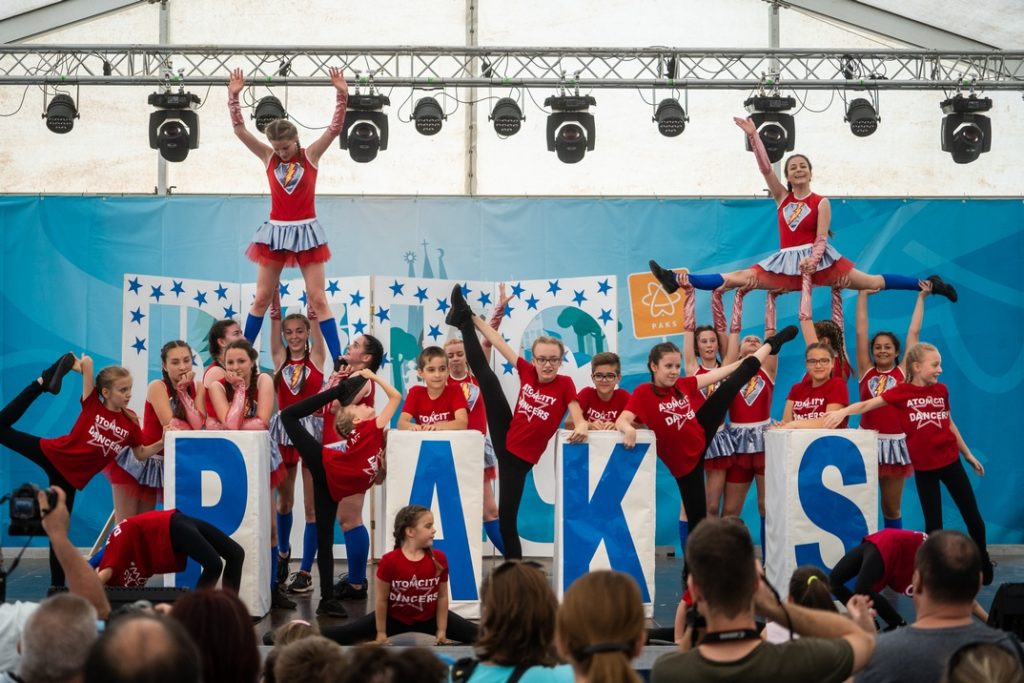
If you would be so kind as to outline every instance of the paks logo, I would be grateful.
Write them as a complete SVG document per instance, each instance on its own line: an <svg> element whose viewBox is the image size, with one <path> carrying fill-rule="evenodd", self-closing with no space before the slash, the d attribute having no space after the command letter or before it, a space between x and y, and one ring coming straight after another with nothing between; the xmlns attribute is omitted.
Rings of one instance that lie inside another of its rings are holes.
<svg viewBox="0 0 1024 683"><path fill-rule="evenodd" d="M629 274L628 282L634 338L640 339L678 334L683 333L683 307L685 295L682 289L668 295L650 272Z"/></svg>

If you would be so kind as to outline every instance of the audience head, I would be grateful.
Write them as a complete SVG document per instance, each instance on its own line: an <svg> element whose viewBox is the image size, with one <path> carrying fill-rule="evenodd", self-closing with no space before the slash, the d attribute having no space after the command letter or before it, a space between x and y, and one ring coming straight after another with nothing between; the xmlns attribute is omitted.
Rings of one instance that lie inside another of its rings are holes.
<svg viewBox="0 0 1024 683"><path fill-rule="evenodd" d="M94 646L86 662L84 676L84 683L198 683L202 680L199 652L182 625L171 619L147 613L132 613L112 621Z"/></svg>
<svg viewBox="0 0 1024 683"><path fill-rule="evenodd" d="M475 644L478 658L482 661L509 666L524 664L552 666L556 663L553 650L556 615L558 607L557 600L544 574L532 564L520 562L507 562L494 569L481 585L481 616L479 636Z"/></svg>
<svg viewBox="0 0 1024 683"><path fill-rule="evenodd" d="M1003 648L992 643L975 642L963 646L954 652L950 658L942 683L1024 683L1024 672L1017 657Z"/></svg>
<svg viewBox="0 0 1024 683"><path fill-rule="evenodd" d="M322 636L312 635L275 648L276 657L273 663L273 675L276 683L334 683L342 678L346 673L348 666L344 652L340 645Z"/></svg>
<svg viewBox="0 0 1024 683"><path fill-rule="evenodd" d="M199 646L202 662L204 681L251 683L257 680L260 670L260 659L251 617L246 607L234 592L219 590L199 590L188 593L177 600L171 611L171 617L180 622Z"/></svg>
<svg viewBox="0 0 1024 683"><path fill-rule="evenodd" d="M97 614L95 608L82 597L72 594L57 594L41 603L28 619L20 636L20 658L18 673L24 683L59 683L76 679L82 672L90 650L97 638Z"/></svg>
<svg viewBox="0 0 1024 683"><path fill-rule="evenodd" d="M274 633L274 641L275 648L268 653L264 659L263 668L263 680L269 683L276 683L274 668L278 655L283 647L293 642L321 634L315 621L311 623L301 619L295 619L278 628Z"/></svg>
<svg viewBox="0 0 1024 683"><path fill-rule="evenodd" d="M448 667L430 650L420 647L413 647L402 650L392 650L373 645L364 645L354 650L346 674L338 683L441 683L448 680Z"/></svg>
<svg viewBox="0 0 1024 683"><path fill-rule="evenodd" d="M624 573L602 570L588 573L576 580L565 593L557 618L557 641L560 652L571 662L576 673L585 677L589 683L617 683L640 680L632 666L631 659L639 654L646 638L644 611L640 591L634 579Z"/></svg>
<svg viewBox="0 0 1024 683"><path fill-rule="evenodd" d="M689 536L685 551L686 561L695 598L704 602L701 609L706 615L713 611L731 619L752 608L757 582L754 547L748 530L737 517L723 518L710 518L703 520Z"/></svg>
<svg viewBox="0 0 1024 683"><path fill-rule="evenodd" d="M922 596L933 602L971 606L980 588L982 567L980 552L972 539L959 531L941 530L928 535L916 553L913 589L915 597Z"/></svg>
<svg viewBox="0 0 1024 683"><path fill-rule="evenodd" d="M803 565L793 571L789 584L789 600L794 603L809 608L838 612L829 587L829 579L821 569L813 565Z"/></svg>

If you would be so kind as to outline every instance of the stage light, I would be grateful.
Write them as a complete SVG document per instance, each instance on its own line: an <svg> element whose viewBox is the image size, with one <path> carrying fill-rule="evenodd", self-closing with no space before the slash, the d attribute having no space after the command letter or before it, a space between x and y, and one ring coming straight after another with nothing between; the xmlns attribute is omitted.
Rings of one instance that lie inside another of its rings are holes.
<svg viewBox="0 0 1024 683"><path fill-rule="evenodd" d="M511 136L520 131L521 123L525 118L519 105L516 100L510 97L506 97L498 100L488 118L493 121L493 125L496 133L503 138Z"/></svg>
<svg viewBox="0 0 1024 683"><path fill-rule="evenodd" d="M544 106L549 107L554 111L547 118L547 150L556 152L558 159L564 163L576 163L582 160L587 150L594 151L596 142L596 132L594 118L588 111L589 107L597 104L593 96L564 95L545 99Z"/></svg>
<svg viewBox="0 0 1024 683"><path fill-rule="evenodd" d="M443 121L447 118L441 106L436 98L430 96L419 99L414 107L412 117L415 123L415 128L421 135L431 136L436 134L442 129Z"/></svg>
<svg viewBox="0 0 1024 683"><path fill-rule="evenodd" d="M974 161L982 154L991 150L992 132L990 118L978 112L985 112L991 110L992 102L990 98L979 98L973 94L968 97L959 94L939 104L946 115L943 119L941 133L941 151L950 152L955 163L964 164Z"/></svg>
<svg viewBox="0 0 1024 683"><path fill-rule="evenodd" d="M43 116L46 120L46 127L54 133L65 134L72 130L74 123L74 119L79 117L74 100L69 94L59 93L53 96L46 107L46 111Z"/></svg>
<svg viewBox="0 0 1024 683"><path fill-rule="evenodd" d="M877 130L880 119L874 107L867 99L861 98L855 98L850 102L844 121L848 122L852 133L858 137L866 137L871 135Z"/></svg>
<svg viewBox="0 0 1024 683"><path fill-rule="evenodd" d="M677 99L671 98L667 98L662 100L658 105L654 116L652 120L656 122L660 133L664 136L669 137L675 137L683 133L688 119L684 110Z"/></svg>
<svg viewBox="0 0 1024 683"><path fill-rule="evenodd" d="M780 161L787 151L792 151L795 146L795 123L792 115L785 113L796 105L793 97L767 96L762 95L749 98L744 103L757 130L759 136L765 147L769 159L772 163ZM745 138L747 151L752 151L749 139Z"/></svg>
<svg viewBox="0 0 1024 683"><path fill-rule="evenodd" d="M150 115L149 132L150 148L159 149L162 157L168 161L179 162L186 158L190 149L196 149L199 145L199 121L197 113L191 109L192 105L202 102L199 97L182 89L177 93L152 93L148 98L148 103L159 109Z"/></svg>
<svg viewBox="0 0 1024 683"><path fill-rule="evenodd" d="M269 95L260 99L256 106L252 116L255 120L255 124L257 129L260 133L264 132L267 125L272 121L278 119L287 119L288 116L281 102L276 96Z"/></svg>
<svg viewBox="0 0 1024 683"><path fill-rule="evenodd" d="M351 158L358 163L367 163L375 159L379 151L387 149L389 133L387 116L382 110L384 106L390 106L390 100L386 95L372 94L365 95L357 93L350 96L344 124L339 140L340 148L348 150Z"/></svg>

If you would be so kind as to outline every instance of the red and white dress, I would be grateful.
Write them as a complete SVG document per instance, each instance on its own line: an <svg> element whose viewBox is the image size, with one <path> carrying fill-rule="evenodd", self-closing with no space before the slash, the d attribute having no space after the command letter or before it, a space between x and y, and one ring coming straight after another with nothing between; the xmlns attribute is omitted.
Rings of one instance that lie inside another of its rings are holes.
<svg viewBox="0 0 1024 683"><path fill-rule="evenodd" d="M476 378L467 373L466 377L458 379L449 376L448 381L449 385L458 386L462 391L467 403L468 415L468 428L478 431L485 436L484 447L484 481L494 481L497 477L497 460L490 437L487 433L487 421L484 400Z"/></svg>
<svg viewBox="0 0 1024 683"><path fill-rule="evenodd" d="M704 456L705 460L704 465L707 470L726 470L731 466L732 462L731 456L735 451L732 440L732 433L724 422L719 427ZM706 400L720 387L722 381L718 381L699 390ZM698 377L712 371L699 364L693 377Z"/></svg>
<svg viewBox="0 0 1024 683"><path fill-rule="evenodd" d="M436 616L438 599L443 586L448 583L448 565L445 553L434 548L418 561L409 560L401 549L395 549L383 555L378 564L376 575L378 579L390 584L386 615L404 624L410 625L428 621ZM441 568L439 572L435 559Z"/></svg>
<svg viewBox="0 0 1024 683"><path fill-rule="evenodd" d="M508 452L531 464L536 464L545 450L549 441L558 429L570 402L577 399L576 389L572 379L563 375L558 375L550 382L540 384L536 368L520 356L516 363L521 385L506 438L506 448Z"/></svg>
<svg viewBox="0 0 1024 683"><path fill-rule="evenodd" d="M594 387L585 387L578 392L578 400L584 417L588 423L597 422L609 422L614 423L625 409L630 395L628 391L620 388L614 389L610 399L606 401L602 400Z"/></svg>
<svg viewBox="0 0 1024 683"><path fill-rule="evenodd" d="M111 411L99 399L99 392L94 389L87 397L81 400L81 411L70 433L59 438L40 438L40 450L67 481L77 490L82 490L94 476L114 461L123 448L144 446L142 430L134 413L126 408L121 411Z"/></svg>
<svg viewBox="0 0 1024 683"><path fill-rule="evenodd" d="M824 418L828 404L837 404L844 406L849 404L848 390L844 381L835 376L816 388L810 378L805 379L793 386L786 399L793 401L792 412L792 419L805 420ZM844 419L838 428L847 428L848 420Z"/></svg>
<svg viewBox="0 0 1024 683"><path fill-rule="evenodd" d="M281 369L275 383L278 409L272 417L268 428L273 449L278 450L281 458L286 467L292 467L298 464L300 457L280 422L280 411L304 399L314 396L323 389L324 375L309 358L295 360L289 359ZM305 430L318 440L322 440L323 419L320 413L301 418L300 422Z"/></svg>
<svg viewBox="0 0 1024 683"><path fill-rule="evenodd" d="M178 511L171 509L146 512L126 519L114 527L107 541L99 570L110 568L114 572L106 585L116 587L143 587L153 575L184 571L188 559L186 553L177 553L173 550L170 531L170 519Z"/></svg>
<svg viewBox="0 0 1024 683"><path fill-rule="evenodd" d="M948 388L942 383L925 386L918 386L911 383L902 383L885 392L881 397L898 411L901 428L906 435L911 462L915 470L925 471L943 468L959 460L959 446L950 426L950 406Z"/></svg>
<svg viewBox="0 0 1024 683"><path fill-rule="evenodd" d="M912 578L915 566L915 557L918 550L928 535L918 531L895 529L884 529L876 533L864 537L863 541L871 543L877 547L883 560L884 574L873 585L872 590L877 593L887 586L901 595L912 595Z"/></svg>
<svg viewBox="0 0 1024 683"><path fill-rule="evenodd" d="M679 478L688 474L697 466L705 449L705 431L696 418L696 412L704 402L704 397L697 388L697 379L693 376L679 378L673 388L656 388L651 382L637 385L630 397L625 410L637 415L637 419L653 431L657 440L657 455L667 466L673 477Z"/></svg>
<svg viewBox="0 0 1024 683"><path fill-rule="evenodd" d="M729 407L729 428L731 433L734 452L733 466L743 469L751 470L760 475L764 474L765 457L764 434L770 425L770 413L774 387L774 383L764 368L759 370L738 393Z"/></svg>
<svg viewBox="0 0 1024 683"><path fill-rule="evenodd" d="M814 243L817 236L818 207L823 197L813 193L801 198L789 192L777 208L780 250L752 267L758 274L759 281L768 289L800 290L802 277L799 267L801 260L811 257ZM830 285L854 268L854 263L843 257L829 242L812 278L814 285Z"/></svg>
<svg viewBox="0 0 1024 683"><path fill-rule="evenodd" d="M323 462L329 490L333 499L338 502L347 497L365 492L373 485L381 469L384 443L384 429L377 426L376 417L358 423L340 447L324 447L322 452Z"/></svg>
<svg viewBox="0 0 1024 683"><path fill-rule="evenodd" d="M300 148L297 155L290 161L283 161L276 154L271 157L266 169L271 195L271 210L269 219L260 226L246 252L251 260L260 264L290 267L326 262L331 258L325 232L316 217L315 198L317 167L307 156L305 150Z"/></svg>
<svg viewBox="0 0 1024 683"><path fill-rule="evenodd" d="M861 415L860 428L878 431L878 478L909 478L913 472L905 434L902 429L898 410L889 404ZM859 380L859 394L861 402L880 396L891 388L906 381L903 369L896 365L887 372L880 372L873 365Z"/></svg>

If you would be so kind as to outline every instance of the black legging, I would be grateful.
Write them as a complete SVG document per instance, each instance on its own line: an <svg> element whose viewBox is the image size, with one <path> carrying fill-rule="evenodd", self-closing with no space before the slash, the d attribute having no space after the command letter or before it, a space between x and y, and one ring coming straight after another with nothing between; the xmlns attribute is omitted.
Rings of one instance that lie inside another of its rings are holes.
<svg viewBox="0 0 1024 683"><path fill-rule="evenodd" d="M177 553L182 553L198 562L203 569L196 586L199 589L215 587L223 572L222 587L238 593L244 560L244 549L226 534L207 522L176 512L170 516L170 537L172 549Z"/></svg>
<svg viewBox="0 0 1024 683"><path fill-rule="evenodd" d="M704 454L723 423L734 398L757 373L761 366L760 360L753 356L748 356L740 363L739 367L720 383L718 387L695 413L696 419L703 429L703 445L698 463L690 472L676 479L691 534L697 524L706 517L707 509L704 475Z"/></svg>
<svg viewBox="0 0 1024 683"><path fill-rule="evenodd" d="M507 451L506 439L513 415L498 378L491 368L481 346L471 319L460 325L467 362L479 385L484 404L491 441L498 462L499 526L505 547L505 559L522 559L522 548L518 530L518 515L526 479L534 465Z"/></svg>
<svg viewBox="0 0 1024 683"><path fill-rule="evenodd" d="M50 487L56 485L63 489L66 495L66 503L69 513L72 512L76 489L57 469L41 450L39 437L13 429L13 425L20 419L29 407L43 392L42 386L34 380L6 406L0 412L0 443L10 449L21 454L44 470L48 478ZM51 544L49 552L49 560L51 576L51 585L61 587L65 585L65 573L54 553Z"/></svg>
<svg viewBox="0 0 1024 683"><path fill-rule="evenodd" d="M885 573L884 559L877 546L869 541L864 541L841 558L828 576L831 591L845 606L854 594L865 595L871 599L878 614L890 627L902 626L906 622L884 596L874 591L873 586ZM852 592L845 584L856 576L856 581Z"/></svg>
<svg viewBox="0 0 1024 683"><path fill-rule="evenodd" d="M333 580L334 567L333 548L334 527L338 501L331 496L323 463L323 445L302 426L301 419L321 409L339 396L339 385L296 403L281 411L280 418L281 423L299 454L312 479L318 548L316 558L322 599L329 599L334 595Z"/></svg>
<svg viewBox="0 0 1024 683"><path fill-rule="evenodd" d="M959 458L954 462L942 468L924 471L918 470L914 474L916 486L924 517L926 533L930 533L943 527L940 482L944 484L965 522L968 533L978 547L984 561L988 560L985 524L980 514L972 488L962 463Z"/></svg>
<svg viewBox="0 0 1024 683"><path fill-rule="evenodd" d="M371 612L363 616L341 625L322 628L322 635L342 645L350 645L375 639L377 634L375 612ZM449 610L446 632L446 637L451 640L468 644L475 642L478 631L478 626ZM436 616L424 621L408 624L393 618L389 615L386 619L386 634L390 636L411 632L422 633L435 636L437 632Z"/></svg>

